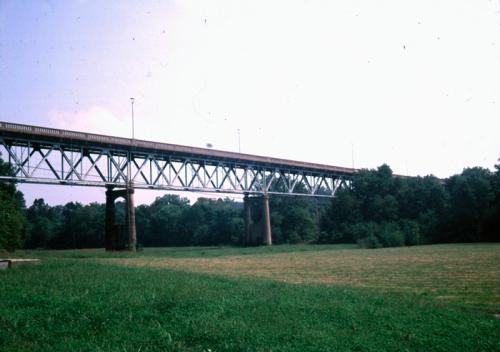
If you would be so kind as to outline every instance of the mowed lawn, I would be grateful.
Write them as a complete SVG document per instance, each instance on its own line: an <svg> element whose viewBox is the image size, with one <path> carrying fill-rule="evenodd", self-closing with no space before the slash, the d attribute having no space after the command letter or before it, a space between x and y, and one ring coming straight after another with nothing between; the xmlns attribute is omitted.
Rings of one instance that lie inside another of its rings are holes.
<svg viewBox="0 0 500 352"><path fill-rule="evenodd" d="M500 313L500 244L458 244L377 249L355 249L351 246L286 246L279 250L267 249L228 252L217 248L195 249L184 253L184 257L178 254L173 256L164 251L165 256L136 258L110 258L103 261L133 266L168 268L180 271L195 272L234 277L264 278L294 284L314 284L369 288L381 292L399 292L412 295L430 296L439 301L465 305Z"/></svg>
<svg viewBox="0 0 500 352"><path fill-rule="evenodd" d="M18 252L16 256L42 258L42 264L0 271L0 351L302 351L500 351L500 244L457 244L369 250L358 249L351 245L329 246L277 246L269 248L181 248L147 249L137 254L105 252L101 250Z"/></svg>

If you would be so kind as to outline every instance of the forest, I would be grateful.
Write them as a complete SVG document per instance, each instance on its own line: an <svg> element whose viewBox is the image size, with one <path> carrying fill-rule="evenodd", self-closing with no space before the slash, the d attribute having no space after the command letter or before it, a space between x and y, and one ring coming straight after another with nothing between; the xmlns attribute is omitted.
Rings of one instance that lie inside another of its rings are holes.
<svg viewBox="0 0 500 352"><path fill-rule="evenodd" d="M334 198L299 197L271 195L270 202L273 244L292 243L356 243L365 248L373 248L438 243L467 242L491 242L500 241L500 163L493 171L478 167L464 169L462 173L443 180L433 176L409 177L394 175L389 166L383 165L375 169L362 169L353 178L350 187L338 190ZM28 207L23 196L14 183L0 183L0 248L11 251L20 248L37 249L99 248L104 246L104 227L105 205L98 203L84 205L77 202L71 202L64 205L50 206L42 199L37 199ZM178 195L167 194L157 198L152 204L136 206L137 237L140 247L243 245L244 227L242 202L229 199L214 199L200 198L193 204ZM260 202L254 201L252 205L253 222L259 224ZM124 203L117 203L117 222L124 221ZM0 160L0 174L5 175L13 172L8 164Z"/></svg>

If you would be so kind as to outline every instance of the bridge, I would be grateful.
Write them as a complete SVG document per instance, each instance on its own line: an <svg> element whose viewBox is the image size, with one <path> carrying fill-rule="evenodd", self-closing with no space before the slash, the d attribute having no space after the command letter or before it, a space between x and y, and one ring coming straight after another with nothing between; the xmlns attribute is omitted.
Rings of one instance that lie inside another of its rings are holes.
<svg viewBox="0 0 500 352"><path fill-rule="evenodd" d="M245 232L246 240L250 242L251 230L250 198L261 198L263 213L262 236L265 244L272 245L269 206L269 195L275 194L296 196L333 197L339 188L348 186L357 169L224 151L110 136L5 122L0 122L0 157L12 164L14 176L0 176L0 180L44 184L73 185L106 187L106 249L118 249L119 235L114 223L114 201L122 196L126 202L127 226L127 247L134 251L136 244L134 198L134 189L146 189L244 194Z"/></svg>

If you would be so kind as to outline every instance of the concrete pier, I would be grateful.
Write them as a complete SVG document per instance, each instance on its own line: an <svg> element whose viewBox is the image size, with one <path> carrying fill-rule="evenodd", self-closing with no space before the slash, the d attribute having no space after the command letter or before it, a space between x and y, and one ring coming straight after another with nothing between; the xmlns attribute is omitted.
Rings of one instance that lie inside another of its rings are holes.
<svg viewBox="0 0 500 352"><path fill-rule="evenodd" d="M244 241L245 245L250 245L252 242L252 231L251 227L252 223L251 213L250 198L247 192L244 196L244 215L245 237Z"/></svg>
<svg viewBox="0 0 500 352"><path fill-rule="evenodd" d="M267 245L272 245L272 238L269 203L269 195L264 193L261 197L257 195L252 197L246 193L244 196L244 234L243 243L246 245L258 245L262 244ZM259 202L260 204L259 208L260 218L256 223L253 223L252 216L252 206L251 202Z"/></svg>
<svg viewBox="0 0 500 352"><path fill-rule="evenodd" d="M127 212L128 234L128 250L132 251L136 251L137 246L136 225L135 217L134 194L134 189L130 186L127 190Z"/></svg>
<svg viewBox="0 0 500 352"><path fill-rule="evenodd" d="M106 197L106 210L105 233L105 247L107 251L120 250L125 250L136 251L136 232L135 219L134 194L133 188L114 190L112 186L107 186ZM121 197L125 199L125 205L126 221L125 225L119 225L115 224L115 200Z"/></svg>
<svg viewBox="0 0 500 352"><path fill-rule="evenodd" d="M272 244L271 226L270 219L269 196L266 192L262 197L262 201L263 221L263 236L264 244L271 246Z"/></svg>

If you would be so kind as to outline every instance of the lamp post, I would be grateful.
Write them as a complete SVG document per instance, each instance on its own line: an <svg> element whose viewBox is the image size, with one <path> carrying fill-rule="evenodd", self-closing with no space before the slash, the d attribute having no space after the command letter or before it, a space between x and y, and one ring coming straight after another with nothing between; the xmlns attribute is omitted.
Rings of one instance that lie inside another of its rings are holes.
<svg viewBox="0 0 500 352"><path fill-rule="evenodd" d="M241 153L241 149L240 134L240 130L238 127L237 131L238 135L238 147L239 149L238 148L239 153Z"/></svg>
<svg viewBox="0 0 500 352"><path fill-rule="evenodd" d="M131 97L130 99L131 103L131 110L132 130L132 140L136 139L135 138L135 134L134 117L134 106L135 98ZM131 173L131 166L132 154L130 154L130 158L127 169L127 173L129 185L130 188L132 186Z"/></svg>
<svg viewBox="0 0 500 352"><path fill-rule="evenodd" d="M134 104L135 98L131 97L130 99L131 103L131 109L132 125L132 138L133 140L135 136L134 135Z"/></svg>

